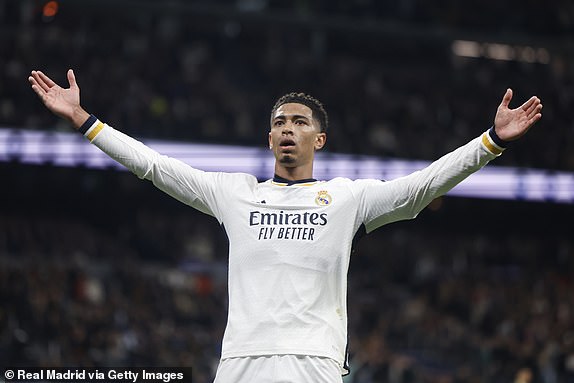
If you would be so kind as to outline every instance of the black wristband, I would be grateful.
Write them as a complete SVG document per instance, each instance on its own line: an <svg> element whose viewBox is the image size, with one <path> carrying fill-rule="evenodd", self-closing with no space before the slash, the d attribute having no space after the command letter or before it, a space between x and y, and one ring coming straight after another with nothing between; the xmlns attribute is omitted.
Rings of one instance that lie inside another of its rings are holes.
<svg viewBox="0 0 574 383"><path fill-rule="evenodd" d="M78 130L81 133L85 135L88 130L97 120L97 119L94 115L90 115L88 119L82 124Z"/></svg>
<svg viewBox="0 0 574 383"><path fill-rule="evenodd" d="M503 148L506 148L509 144L509 142L503 140L496 134L494 125L489 129L488 133L493 142L497 145Z"/></svg>

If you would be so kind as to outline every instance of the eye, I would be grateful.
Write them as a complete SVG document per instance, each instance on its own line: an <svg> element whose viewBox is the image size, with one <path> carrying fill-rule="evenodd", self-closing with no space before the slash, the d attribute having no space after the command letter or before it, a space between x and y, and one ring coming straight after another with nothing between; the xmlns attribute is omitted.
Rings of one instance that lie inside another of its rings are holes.
<svg viewBox="0 0 574 383"><path fill-rule="evenodd" d="M302 119L298 120L296 120L295 123L297 125L307 125L307 121Z"/></svg>
<svg viewBox="0 0 574 383"><path fill-rule="evenodd" d="M282 120L276 120L275 122L274 120L273 126L275 127L279 127L284 125L284 121Z"/></svg>

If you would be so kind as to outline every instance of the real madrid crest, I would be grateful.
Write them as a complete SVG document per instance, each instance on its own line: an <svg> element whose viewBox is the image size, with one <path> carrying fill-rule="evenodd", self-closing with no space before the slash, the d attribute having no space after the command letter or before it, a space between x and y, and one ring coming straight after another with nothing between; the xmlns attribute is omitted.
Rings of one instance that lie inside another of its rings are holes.
<svg viewBox="0 0 574 383"><path fill-rule="evenodd" d="M320 206L325 206L330 205L332 201L332 197L327 193L329 192L322 190L324 191L319 191L317 196L315 199L316 204Z"/></svg>

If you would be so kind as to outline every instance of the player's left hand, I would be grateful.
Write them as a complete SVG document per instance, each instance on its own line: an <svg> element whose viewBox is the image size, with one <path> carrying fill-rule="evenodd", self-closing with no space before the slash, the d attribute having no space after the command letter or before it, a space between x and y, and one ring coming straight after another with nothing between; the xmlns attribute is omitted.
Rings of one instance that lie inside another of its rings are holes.
<svg viewBox="0 0 574 383"><path fill-rule="evenodd" d="M512 89L508 88L497 110L494 122L495 131L499 138L505 141L513 141L523 136L542 116L541 112L542 108L541 100L537 97L533 96L521 106L515 109L510 109L509 105L513 95Z"/></svg>

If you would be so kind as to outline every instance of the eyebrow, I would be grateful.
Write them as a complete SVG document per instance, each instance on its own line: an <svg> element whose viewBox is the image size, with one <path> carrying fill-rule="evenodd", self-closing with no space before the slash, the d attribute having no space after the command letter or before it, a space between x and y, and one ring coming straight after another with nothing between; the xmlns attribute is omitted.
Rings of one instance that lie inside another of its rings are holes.
<svg viewBox="0 0 574 383"><path fill-rule="evenodd" d="M308 120L310 120L310 118L306 116L302 115L295 114L291 115L282 115L274 117L273 120L281 119L283 120L287 119L287 117L294 119L297 119L302 118Z"/></svg>

